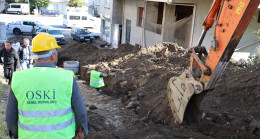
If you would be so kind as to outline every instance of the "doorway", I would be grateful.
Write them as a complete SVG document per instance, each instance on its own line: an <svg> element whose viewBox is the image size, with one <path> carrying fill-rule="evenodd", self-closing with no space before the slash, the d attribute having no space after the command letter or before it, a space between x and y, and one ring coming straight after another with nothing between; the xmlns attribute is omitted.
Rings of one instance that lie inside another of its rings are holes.
<svg viewBox="0 0 260 139"><path fill-rule="evenodd" d="M174 42L175 42L179 45L184 47L185 48L191 47L190 46L191 42L192 28L192 21L194 9L194 7L192 6L176 5L175 11L176 23L177 23L176 25L174 38Z"/></svg>
<svg viewBox="0 0 260 139"><path fill-rule="evenodd" d="M126 20L126 34L125 43L130 44L130 40L131 30L131 20Z"/></svg>

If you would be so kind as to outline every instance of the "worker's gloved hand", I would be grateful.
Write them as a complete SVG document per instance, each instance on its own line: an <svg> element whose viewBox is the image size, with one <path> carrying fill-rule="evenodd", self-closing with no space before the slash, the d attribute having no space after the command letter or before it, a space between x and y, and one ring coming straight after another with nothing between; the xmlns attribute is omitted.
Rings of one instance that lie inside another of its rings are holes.
<svg viewBox="0 0 260 139"><path fill-rule="evenodd" d="M100 76L103 77L107 77L107 74L105 73L101 73Z"/></svg>
<svg viewBox="0 0 260 139"><path fill-rule="evenodd" d="M83 127L80 127L78 134L77 132L74 138L72 139L83 139L84 137L84 131Z"/></svg>

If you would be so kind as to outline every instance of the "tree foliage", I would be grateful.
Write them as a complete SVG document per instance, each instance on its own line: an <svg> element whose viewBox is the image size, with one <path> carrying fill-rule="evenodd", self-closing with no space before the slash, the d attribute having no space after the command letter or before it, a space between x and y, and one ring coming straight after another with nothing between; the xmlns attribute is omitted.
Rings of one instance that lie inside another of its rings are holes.
<svg viewBox="0 0 260 139"><path fill-rule="evenodd" d="M71 0L68 2L68 6L71 7L76 7L74 8L78 7L82 7L83 5L82 1L80 0Z"/></svg>
<svg viewBox="0 0 260 139"><path fill-rule="evenodd" d="M37 6L40 7L48 7L50 3L50 0L29 0L30 6L33 7ZM9 3L7 4L12 3L28 3L28 0L6 0L6 3Z"/></svg>
<svg viewBox="0 0 260 139"><path fill-rule="evenodd" d="M35 6L42 7L48 7L50 3L50 0L30 0L30 4L35 7Z"/></svg>
<svg viewBox="0 0 260 139"><path fill-rule="evenodd" d="M7 2L8 4L11 3L28 3L28 0L6 0L6 4Z"/></svg>

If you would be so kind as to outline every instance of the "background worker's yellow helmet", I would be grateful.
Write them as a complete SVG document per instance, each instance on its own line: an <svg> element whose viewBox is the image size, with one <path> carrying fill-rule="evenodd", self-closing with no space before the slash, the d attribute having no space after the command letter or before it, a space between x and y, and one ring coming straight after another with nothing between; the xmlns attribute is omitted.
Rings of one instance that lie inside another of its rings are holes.
<svg viewBox="0 0 260 139"><path fill-rule="evenodd" d="M54 49L59 49L62 47L58 46L58 45L55 38L51 35L46 33L41 33L34 37L33 41L32 39L32 52L40 52L49 50Z"/></svg>

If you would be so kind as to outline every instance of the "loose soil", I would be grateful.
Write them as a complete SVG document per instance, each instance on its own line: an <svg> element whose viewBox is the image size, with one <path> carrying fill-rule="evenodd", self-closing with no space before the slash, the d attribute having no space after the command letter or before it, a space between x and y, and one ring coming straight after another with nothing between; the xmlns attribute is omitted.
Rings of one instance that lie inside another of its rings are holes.
<svg viewBox="0 0 260 139"><path fill-rule="evenodd" d="M201 105L201 109L203 114L199 123L190 125L185 124L181 125L175 124L168 102L166 91L168 80L173 76L179 76L189 65L189 55L186 50L174 43L162 43L146 48L141 49L135 46L124 44L120 45L118 49L108 49L99 47L100 42L97 41L92 44L88 43L78 43L74 41L68 41L69 43L60 50L59 55L60 65L67 60L76 60L80 62L80 79L85 82L79 84L88 109L89 133L89 138L186 138L190 137L201 138L260 138L260 132L259 126L260 114L260 64L246 68L230 63L216 86L214 90L208 92ZM102 88L104 94L100 94L95 90L89 87L89 81L90 79L88 71L101 67L103 73L108 74L108 77L104 78L106 86ZM90 105L94 105L98 108L94 110L89 110Z"/></svg>
<svg viewBox="0 0 260 139"><path fill-rule="evenodd" d="M64 61L72 60L76 60L80 62L80 72L78 82L88 113L89 138L147 138L260 138L260 64L245 68L245 67L230 63L221 78L218 82L214 90L208 92L201 105L202 115L199 123L190 125L185 124L179 125L175 124L168 102L166 91L168 80L173 76L179 76L189 65L189 55L186 50L174 43L162 43L146 48L141 49L135 46L124 44L120 45L118 49L107 49L110 47L99 47L103 42L98 40L93 43L79 43L66 36L68 43L59 50L59 61L58 65L62 67ZM101 94L89 86L89 70L100 68L102 72L109 76L104 78L106 86L102 88L103 93Z"/></svg>
<svg viewBox="0 0 260 139"><path fill-rule="evenodd" d="M179 125L175 124L168 102L166 91L168 81L171 77L180 75L189 65L189 56L183 48L173 43L163 43L143 49L130 45L124 44L120 45L118 49L107 49L99 47L100 42L91 43L78 43L74 41L68 41L69 43L60 51L59 55L60 65L67 60L76 60L80 62L80 79L86 81L80 87L83 95L85 98L87 106L94 105L98 108L94 110L88 110L89 120L89 138L186 138L190 137L201 138L259 138L260 134L259 126L260 114L260 64L246 68L230 63L213 91L208 92L201 105L201 110L203 111L203 115L199 123L190 125ZM101 67L103 73L108 74L108 77L104 78L106 86L102 88L104 94L100 94L88 86L90 77L88 71L99 67Z"/></svg>

